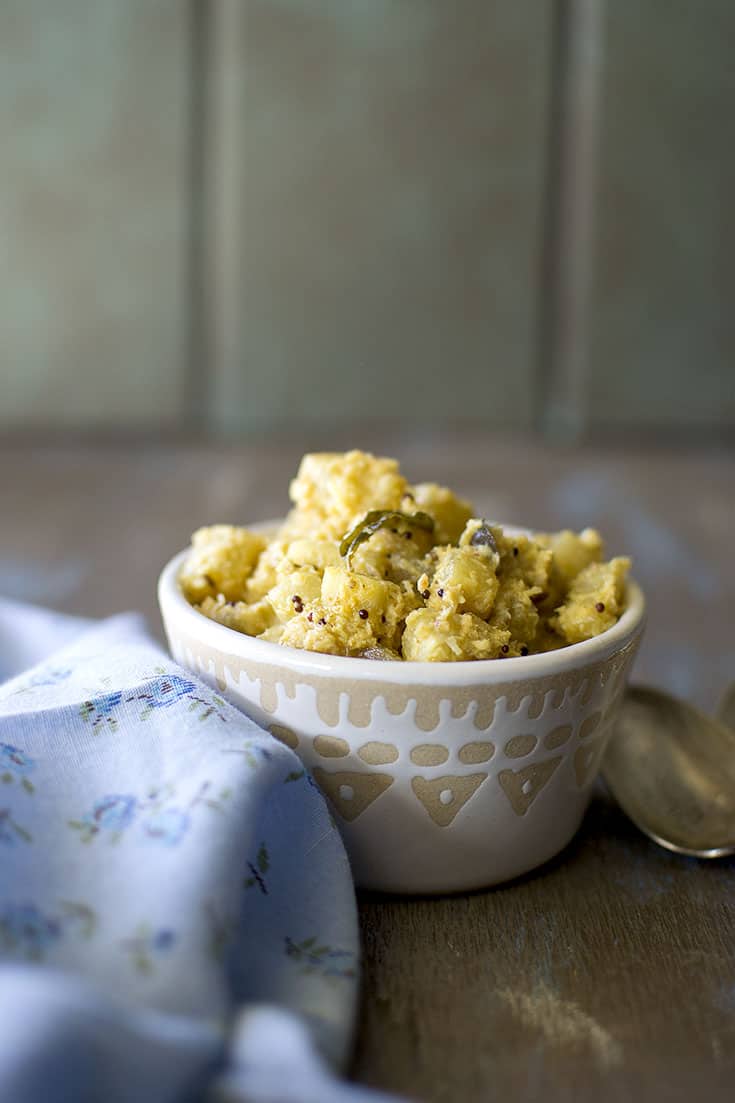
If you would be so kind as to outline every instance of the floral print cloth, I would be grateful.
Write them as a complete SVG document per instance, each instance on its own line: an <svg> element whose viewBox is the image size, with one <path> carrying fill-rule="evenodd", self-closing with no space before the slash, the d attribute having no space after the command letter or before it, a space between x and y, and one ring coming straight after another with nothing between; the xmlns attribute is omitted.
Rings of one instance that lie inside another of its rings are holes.
<svg viewBox="0 0 735 1103"><path fill-rule="evenodd" d="M0 602L0 668L13 670L13 651L42 660L0 686L0 1099L14 1103L133 1103L194 1103L211 1099L311 1103L373 1099L376 1095L334 1080L320 1054L338 1065L347 1058L355 1013L359 946L354 892L345 851L326 804L295 754L162 654L146 637L137 618L126 615L92 626ZM57 634L66 645L54 651Z"/></svg>

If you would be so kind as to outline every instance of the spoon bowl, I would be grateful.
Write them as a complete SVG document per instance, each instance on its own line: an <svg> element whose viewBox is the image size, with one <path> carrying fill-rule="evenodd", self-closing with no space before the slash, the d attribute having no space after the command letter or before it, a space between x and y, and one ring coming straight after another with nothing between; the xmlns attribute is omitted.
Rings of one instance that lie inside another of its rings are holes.
<svg viewBox="0 0 735 1103"><path fill-rule="evenodd" d="M735 853L735 731L691 706L659 690L639 686L630 688L625 694L616 728L609 743L602 767L604 780L622 809L641 830L660 845L673 851L702 858L717 858Z"/></svg>

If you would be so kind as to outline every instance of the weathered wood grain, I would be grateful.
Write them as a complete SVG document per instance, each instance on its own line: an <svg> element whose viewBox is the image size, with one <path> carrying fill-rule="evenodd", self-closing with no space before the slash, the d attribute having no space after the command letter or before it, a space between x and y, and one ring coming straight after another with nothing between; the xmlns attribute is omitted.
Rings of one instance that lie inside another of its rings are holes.
<svg viewBox="0 0 735 1103"><path fill-rule="evenodd" d="M594 804L577 839L562 856L535 875L491 892L434 900L389 900L363 895L361 904L366 966L362 1027L355 1067L357 1078L436 1103L498 1099L571 1101L592 1099L605 1103L632 1099L687 1103L694 1098L730 1100L735 1064L735 864L728 861L709 866L663 852L636 832L602 796Z"/></svg>
<svg viewBox="0 0 735 1103"><path fill-rule="evenodd" d="M667 854L641 837L601 795L575 841L561 857L534 876L490 892L436 900L360 897L365 951L363 1011L354 1064L356 1078L432 1103L483 1103L490 1100L685 1103L695 1098L729 1103L735 1071L735 862L704 864ZM710 709L735 675L731 549L735 518L735 455L719 452L598 448L577 452L471 433L414 435L344 432L268 440L248 447L0 445L0 592L99 617L126 608L141 608L156 628L155 583L160 565L185 543L192 528L208 521L261 519L284 513L287 481L304 448L342 448L357 442L400 457L410 478L437 478L472 496L487 515L543 527L598 523L614 550L632 552L649 601L650 621L636 676L668 687Z"/></svg>

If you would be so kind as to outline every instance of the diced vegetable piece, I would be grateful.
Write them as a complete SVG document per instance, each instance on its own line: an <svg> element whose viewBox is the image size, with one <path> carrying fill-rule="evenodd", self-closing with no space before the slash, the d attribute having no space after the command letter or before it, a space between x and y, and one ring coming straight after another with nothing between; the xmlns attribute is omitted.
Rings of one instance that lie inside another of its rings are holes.
<svg viewBox="0 0 735 1103"><path fill-rule="evenodd" d="M482 618L486 618L492 610L499 584L495 571L494 562L473 545L459 548L448 547L436 550L438 563L431 583L429 600L432 606L445 606L454 611L473 613Z"/></svg>
<svg viewBox="0 0 735 1103"><path fill-rule="evenodd" d="M396 460L354 450L346 453L310 453L303 457L296 477L290 485L290 495L295 507L288 521L295 531L312 534L317 530L324 536L337 537L370 509L398 510L409 484L400 473ZM301 524L300 515L308 518L309 524Z"/></svg>
<svg viewBox="0 0 735 1103"><path fill-rule="evenodd" d="M262 599L277 582L279 576L278 572L287 552L288 545L285 541L277 539L267 545L260 557L254 570L245 587L245 597L247 601L254 602Z"/></svg>
<svg viewBox="0 0 735 1103"><path fill-rule="evenodd" d="M544 609L551 613L565 599L571 584L578 574L590 564L601 562L603 553L603 544L599 533L595 529L588 528L579 533L568 530L563 530L554 534L540 534L537 539L544 546L550 549L552 556L547 589L549 598L544 604Z"/></svg>
<svg viewBox="0 0 735 1103"><path fill-rule="evenodd" d="M312 568L303 568L284 576L278 582L268 593L268 598L279 618L283 621L289 620L293 616L302 614L306 604L319 598L321 593L321 579L319 573Z"/></svg>
<svg viewBox="0 0 735 1103"><path fill-rule="evenodd" d="M228 602L221 598L206 597L197 609L210 619L251 636L258 636L273 625L277 618L274 608L269 601L265 599L252 604L245 602Z"/></svg>
<svg viewBox="0 0 735 1103"><path fill-rule="evenodd" d="M534 642L539 623L539 614L533 599L535 590L519 577L501 577L500 585L491 617L489 623L499 628L507 629L509 635L507 656L512 656L529 652Z"/></svg>
<svg viewBox="0 0 735 1103"><path fill-rule="evenodd" d="M592 563L582 570L571 584L566 602L558 609L556 617L552 619L552 627L563 636L568 643L574 643L597 636L615 623L624 609L626 576L630 566L630 559L618 556L607 563Z"/></svg>
<svg viewBox="0 0 735 1103"><path fill-rule="evenodd" d="M286 554L286 559L289 565L288 570L293 569L292 564L297 569L303 566L311 566L321 571L328 566L337 566L341 559L336 541L314 540L304 538L295 540L289 544Z"/></svg>
<svg viewBox="0 0 735 1103"><path fill-rule="evenodd" d="M215 525L197 530L192 537L192 549L181 572L179 579L182 590L189 601L196 604L208 597L215 597L221 593L226 600L241 600L245 595L245 585L266 545L262 537L244 528L228 525Z"/></svg>
<svg viewBox="0 0 735 1103"><path fill-rule="evenodd" d="M471 613L437 613L428 607L414 611L408 616L402 642L403 659L410 661L458 661L494 658L500 656L502 646L508 642L509 635L508 631L490 626L483 620Z"/></svg>

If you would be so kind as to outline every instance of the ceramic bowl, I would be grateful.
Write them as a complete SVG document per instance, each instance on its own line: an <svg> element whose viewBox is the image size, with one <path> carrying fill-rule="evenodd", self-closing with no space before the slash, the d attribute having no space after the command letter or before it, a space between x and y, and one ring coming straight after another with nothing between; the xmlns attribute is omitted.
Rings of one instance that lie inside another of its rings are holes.
<svg viewBox="0 0 735 1103"><path fill-rule="evenodd" d="M597 638L548 653L508 659L450 663L384 662L317 654L251 638L205 618L186 601L176 581L187 552L180 553L166 566L159 581L159 600L166 632L174 659L213 686L277 738L295 750L330 801L346 845L358 885L392 893L443 893L489 886L523 874L551 858L571 840L584 814L644 626L644 597L635 582L628 582L627 607L619 622Z"/></svg>

